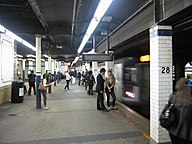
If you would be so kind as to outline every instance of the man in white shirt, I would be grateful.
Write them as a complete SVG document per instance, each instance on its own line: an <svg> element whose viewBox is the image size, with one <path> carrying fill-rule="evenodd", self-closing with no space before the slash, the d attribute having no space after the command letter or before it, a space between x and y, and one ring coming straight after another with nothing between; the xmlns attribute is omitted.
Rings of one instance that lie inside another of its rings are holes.
<svg viewBox="0 0 192 144"><path fill-rule="evenodd" d="M70 90L69 87L69 83L71 79L71 77L68 72L67 70L65 73L66 79L66 83L67 83L65 87L64 88L64 89L68 88L66 89Z"/></svg>

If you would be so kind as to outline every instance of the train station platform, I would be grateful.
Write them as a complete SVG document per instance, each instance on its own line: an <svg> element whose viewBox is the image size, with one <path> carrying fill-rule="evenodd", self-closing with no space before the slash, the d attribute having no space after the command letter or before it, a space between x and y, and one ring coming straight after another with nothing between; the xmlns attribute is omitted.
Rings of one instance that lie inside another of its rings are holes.
<svg viewBox="0 0 192 144"><path fill-rule="evenodd" d="M0 143L3 144L74 144L78 143L85 144L149 144L149 139L148 135L149 131L149 124L146 120L127 109L126 107L119 103L117 105L119 109L117 110L110 110L109 112L99 111L96 108L96 95L88 95L85 90L83 86L75 85L70 85L70 90L64 90L65 81L64 80L56 86L52 86L52 94L47 94L48 98L48 105L51 106L50 110L38 109L35 108L35 96L24 96L24 102L16 104L11 103L7 103L0 105ZM43 106L43 100L42 102L42 108Z"/></svg>

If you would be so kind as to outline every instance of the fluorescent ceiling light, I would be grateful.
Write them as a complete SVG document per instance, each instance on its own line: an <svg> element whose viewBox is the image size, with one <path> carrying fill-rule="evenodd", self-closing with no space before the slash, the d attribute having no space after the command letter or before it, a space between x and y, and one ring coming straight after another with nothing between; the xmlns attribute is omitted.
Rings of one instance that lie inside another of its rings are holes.
<svg viewBox="0 0 192 144"><path fill-rule="evenodd" d="M15 40L21 43L34 51L36 51L36 48L29 43L18 36L4 27L1 25L0 26L0 31L4 32L6 34Z"/></svg>
<svg viewBox="0 0 192 144"><path fill-rule="evenodd" d="M31 57L36 58L36 56L31 54L30 54L28 55L27 56L27 57Z"/></svg>
<svg viewBox="0 0 192 144"><path fill-rule="evenodd" d="M6 29L1 25L0 26L0 32L5 33Z"/></svg>
<svg viewBox="0 0 192 144"><path fill-rule="evenodd" d="M80 45L80 47L79 47L77 52L80 53L81 53L81 52L83 49L85 45L94 31L101 20L101 19L111 4L113 0L100 0L100 1L95 12L91 21L86 32Z"/></svg>
<svg viewBox="0 0 192 144"><path fill-rule="evenodd" d="M23 56L18 54L17 53L17 57L22 58L23 58Z"/></svg>
<svg viewBox="0 0 192 144"><path fill-rule="evenodd" d="M36 61L34 59L28 58L30 59L26 59L29 61Z"/></svg>
<svg viewBox="0 0 192 144"><path fill-rule="evenodd" d="M73 67L73 64L77 62L79 59L79 57L76 57L72 63L71 67L72 65Z"/></svg>
<svg viewBox="0 0 192 144"><path fill-rule="evenodd" d="M41 59L41 61L46 61L43 59Z"/></svg>
<svg viewBox="0 0 192 144"><path fill-rule="evenodd" d="M49 58L49 56L45 54L43 56L47 58Z"/></svg>

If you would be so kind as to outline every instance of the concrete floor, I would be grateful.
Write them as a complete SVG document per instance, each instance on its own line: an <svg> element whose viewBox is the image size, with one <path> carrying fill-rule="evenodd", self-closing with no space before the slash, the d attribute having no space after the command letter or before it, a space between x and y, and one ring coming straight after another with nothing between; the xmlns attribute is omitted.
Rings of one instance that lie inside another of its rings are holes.
<svg viewBox="0 0 192 144"><path fill-rule="evenodd" d="M51 110L37 109L35 107L35 96L24 96L24 102L19 104L7 103L0 105L0 143L3 144L75 144L79 143L84 144L147 144L148 140L141 130L136 128L119 110L107 112L99 111L96 110L96 95L87 95L86 91L85 91L83 86L74 85L70 85L70 90L64 90L65 81L64 80L56 86L52 86L52 93L48 95L48 103L51 107ZM42 102L42 108L43 106L43 100Z"/></svg>

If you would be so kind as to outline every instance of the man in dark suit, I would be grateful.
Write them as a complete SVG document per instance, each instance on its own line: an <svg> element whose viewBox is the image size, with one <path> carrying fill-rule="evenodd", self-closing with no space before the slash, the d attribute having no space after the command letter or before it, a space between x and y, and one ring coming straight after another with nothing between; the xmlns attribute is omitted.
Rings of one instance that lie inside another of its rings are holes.
<svg viewBox="0 0 192 144"><path fill-rule="evenodd" d="M105 81L103 77L105 73L106 70L103 68L101 68L100 71L99 75L98 73L97 79L96 92L98 93L97 102L97 110L102 110L107 112L109 111L105 108L104 103L104 83Z"/></svg>
<svg viewBox="0 0 192 144"><path fill-rule="evenodd" d="M34 94L35 95L36 95L35 84L35 79L36 75L35 75L33 70L30 71L32 72L28 75L29 83L29 87L28 96L31 96L31 88L33 88Z"/></svg>

